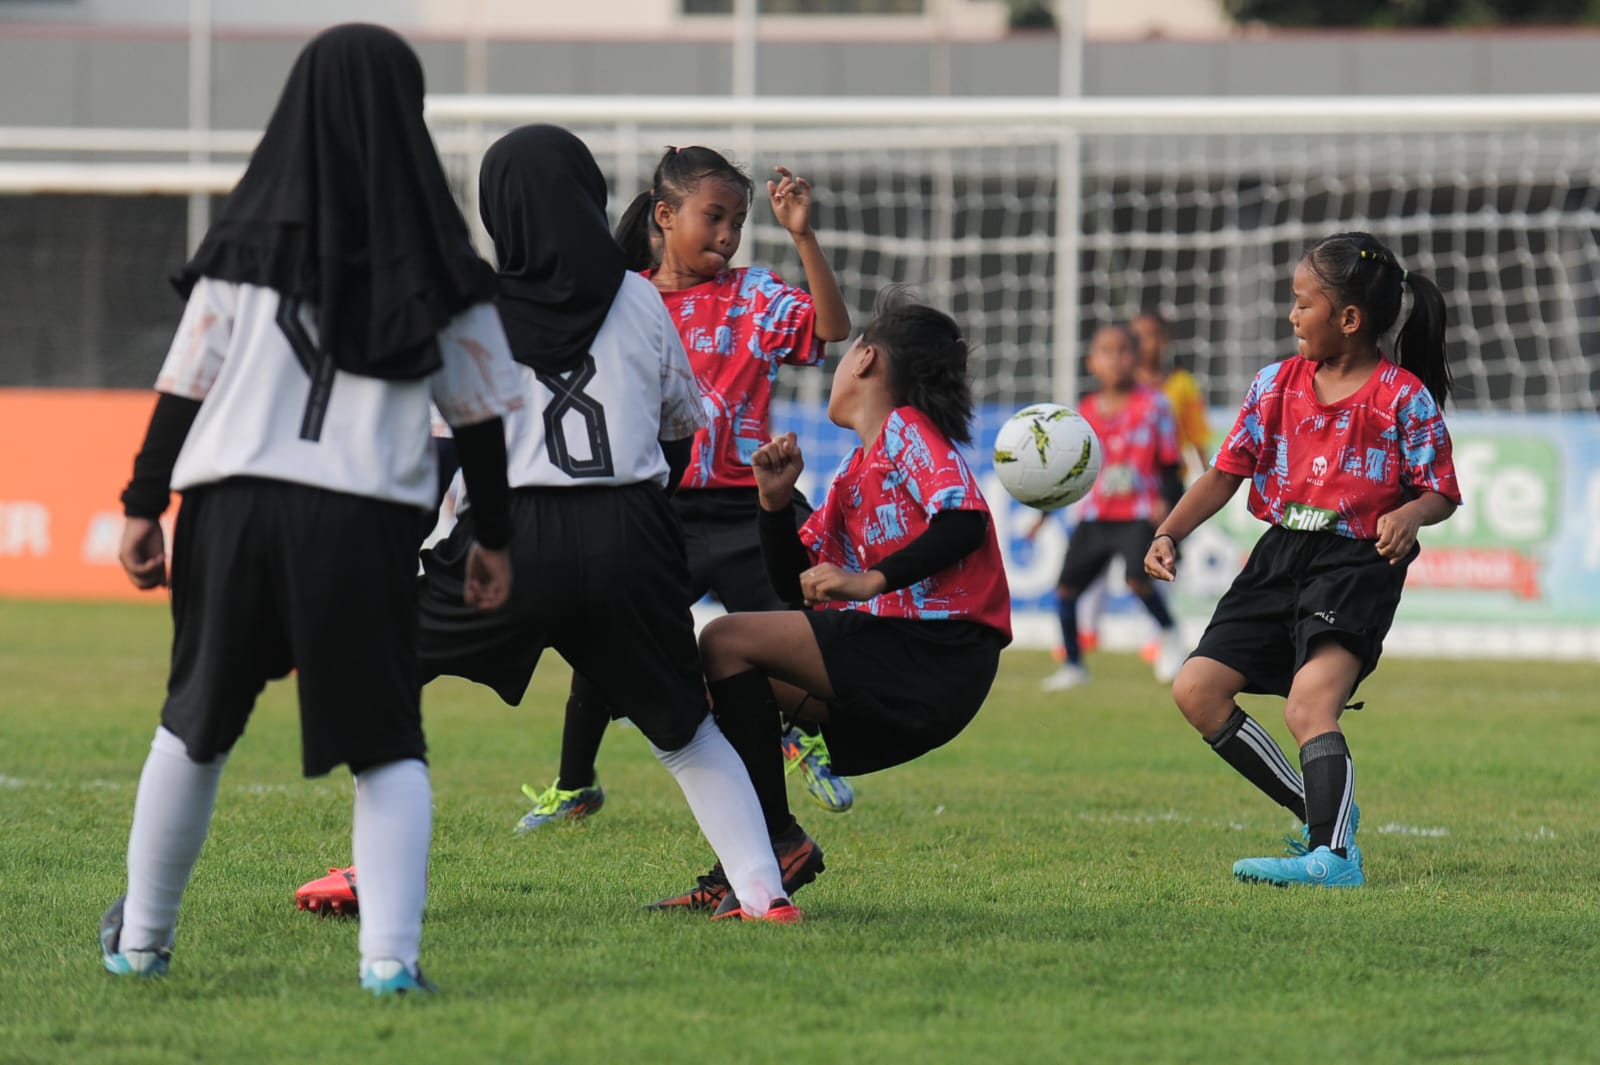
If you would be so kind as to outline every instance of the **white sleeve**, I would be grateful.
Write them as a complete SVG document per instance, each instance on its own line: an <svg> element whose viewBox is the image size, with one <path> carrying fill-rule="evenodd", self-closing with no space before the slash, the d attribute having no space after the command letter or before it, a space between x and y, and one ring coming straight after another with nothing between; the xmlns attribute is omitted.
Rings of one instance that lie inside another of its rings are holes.
<svg viewBox="0 0 1600 1065"><path fill-rule="evenodd" d="M498 314L492 304L482 303L467 309L450 321L439 333L438 340L443 366L429 378L433 403L448 425L459 428L491 420L523 406L521 373L513 358Z"/></svg>
<svg viewBox="0 0 1600 1065"><path fill-rule="evenodd" d="M175 336L157 379L156 387L158 391L194 400L204 400L209 393L225 361L233 330L238 289L237 284L202 277L193 288Z"/></svg>
<svg viewBox="0 0 1600 1065"><path fill-rule="evenodd" d="M679 334L666 307L662 304L657 318L662 402L658 440L678 440L690 437L707 424L701 393Z"/></svg>

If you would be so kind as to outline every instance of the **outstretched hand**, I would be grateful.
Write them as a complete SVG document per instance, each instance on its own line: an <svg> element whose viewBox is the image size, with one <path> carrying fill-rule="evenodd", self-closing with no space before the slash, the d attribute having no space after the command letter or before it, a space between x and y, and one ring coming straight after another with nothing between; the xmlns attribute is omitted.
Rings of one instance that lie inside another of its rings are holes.
<svg viewBox="0 0 1600 1065"><path fill-rule="evenodd" d="M783 228L796 238L804 236L811 231L810 217L812 204L811 187L806 179L799 177L786 168L781 166L773 168L781 177L780 181L767 181L767 188L774 216Z"/></svg>
<svg viewBox="0 0 1600 1065"><path fill-rule="evenodd" d="M751 463L762 508L768 510L780 510L788 506L792 498L794 487L804 467L803 455L795 433L790 432L774 437L754 453Z"/></svg>

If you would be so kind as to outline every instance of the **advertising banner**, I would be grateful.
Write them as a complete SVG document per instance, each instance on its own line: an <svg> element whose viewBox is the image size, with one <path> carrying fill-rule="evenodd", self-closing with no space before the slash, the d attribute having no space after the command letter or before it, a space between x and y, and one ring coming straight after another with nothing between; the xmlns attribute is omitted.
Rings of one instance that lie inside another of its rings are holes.
<svg viewBox="0 0 1600 1065"><path fill-rule="evenodd" d="M1395 632L1494 629L1524 634L1588 633L1578 650L1600 645L1600 417L1454 414L1449 417L1465 505L1449 521L1422 531L1423 553L1411 569ZM139 598L115 561L122 523L119 499L155 399L148 391L0 390L0 597ZM978 411L974 445L966 451L992 507L1018 613L1019 642L1047 645L1053 640L1054 587L1073 521L1072 508L1052 516L1029 538L1039 513L1011 501L994 477L989 443L1010 409L990 407ZM1243 489L1228 508L1190 538L1170 601L1188 630L1203 623L1264 527L1245 511ZM808 457L801 488L815 499L856 438L828 423L822 404L779 403L774 406L774 427L798 431ZM1107 609L1112 622L1143 624L1137 604L1112 572ZM1213 426L1230 425L1234 412L1218 410L1212 416Z"/></svg>

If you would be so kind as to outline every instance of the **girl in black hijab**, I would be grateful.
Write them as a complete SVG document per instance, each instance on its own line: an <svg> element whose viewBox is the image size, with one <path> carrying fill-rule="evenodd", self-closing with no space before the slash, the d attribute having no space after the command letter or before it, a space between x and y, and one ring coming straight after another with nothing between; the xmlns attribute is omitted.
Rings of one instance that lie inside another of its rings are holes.
<svg viewBox="0 0 1600 1065"><path fill-rule="evenodd" d="M465 545L461 596L473 611L495 611L511 594L504 415L519 405L519 376L492 301L494 275L472 248L422 119L423 79L417 57L399 37L377 26L351 25L326 31L302 50L251 164L196 254L174 280L188 305L156 384L160 397L123 503L127 519L119 557L133 583L146 590L169 582L162 515L174 486L183 492L170 573L174 632L167 696L138 790L128 848L128 890L101 919L102 964L118 976L158 976L167 972L180 902L208 831L220 775L266 681L297 671L304 773L317 777L346 764L356 778L353 847L363 870L360 985L377 996L432 990L418 964L431 832L431 792L421 723L416 594L418 521L431 505L436 459L429 432L431 405L452 425L478 513L474 540Z"/></svg>

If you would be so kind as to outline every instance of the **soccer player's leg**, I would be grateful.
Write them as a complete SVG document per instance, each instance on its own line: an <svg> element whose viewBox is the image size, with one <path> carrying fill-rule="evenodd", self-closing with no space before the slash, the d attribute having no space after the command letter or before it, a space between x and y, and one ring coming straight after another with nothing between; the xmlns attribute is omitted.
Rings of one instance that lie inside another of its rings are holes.
<svg viewBox="0 0 1600 1065"><path fill-rule="evenodd" d="M1303 884L1351 888L1365 883L1360 852L1352 846L1354 814L1353 790L1354 776L1348 746L1338 724L1340 714L1360 675L1363 660L1333 635L1324 634L1311 644L1306 659L1295 675L1285 708L1285 720L1300 746L1308 836L1306 854L1286 857L1247 859L1235 864L1235 875L1243 880L1282 885Z"/></svg>
<svg viewBox="0 0 1600 1065"><path fill-rule="evenodd" d="M1159 630L1156 653L1151 663L1155 679L1162 684L1170 684L1175 679L1188 651L1165 601L1155 583L1143 573L1143 559L1154 536L1154 526L1148 521L1120 523L1118 550L1123 560L1128 588L1141 603Z"/></svg>
<svg viewBox="0 0 1600 1065"><path fill-rule="evenodd" d="M274 576L267 566L238 566L238 558L254 558L275 533L260 511L262 489L248 484L224 484L188 492L179 513L171 579L174 622L173 653L167 700L140 779L127 851L128 883L124 898L109 908L101 926L102 961L111 972L165 973L182 896L205 840L226 755L242 733L254 702L268 678L287 673L289 660L277 609Z"/></svg>
<svg viewBox="0 0 1600 1065"><path fill-rule="evenodd" d="M402 507L350 496L308 501L302 549L286 553L284 583L291 591L285 617L297 669L304 774L315 778L346 764L355 777L351 849L360 875L360 983L376 995L432 989L421 974L418 960L426 896L432 801L420 707L414 522ZM352 527L363 530L360 538L347 535Z"/></svg>
<svg viewBox="0 0 1600 1065"><path fill-rule="evenodd" d="M517 833L526 833L555 822L581 820L598 811L604 805L605 795L596 767L597 755L612 717L609 701L597 686L575 670L565 709L558 776L549 786L541 790L530 784L523 785L522 792L534 805L516 824Z"/></svg>
<svg viewBox="0 0 1600 1065"><path fill-rule="evenodd" d="M1089 673L1083 662L1083 651L1079 641L1078 620L1079 597L1083 589L1101 577L1113 554L1114 545L1108 542L1101 523L1084 522L1075 529L1069 542L1057 583L1056 595L1064 658L1060 666L1041 683L1041 689L1047 691L1064 691L1081 685L1089 681Z"/></svg>

